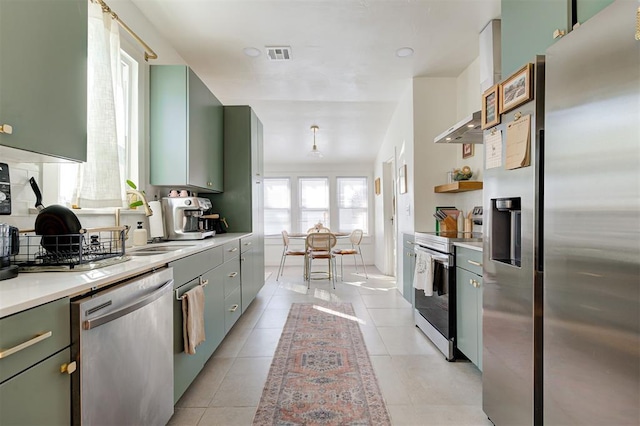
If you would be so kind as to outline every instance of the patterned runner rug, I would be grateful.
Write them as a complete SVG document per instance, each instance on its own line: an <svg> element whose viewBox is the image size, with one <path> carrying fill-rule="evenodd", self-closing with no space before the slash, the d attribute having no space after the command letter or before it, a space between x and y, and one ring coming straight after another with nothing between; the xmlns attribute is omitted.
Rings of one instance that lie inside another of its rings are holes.
<svg viewBox="0 0 640 426"><path fill-rule="evenodd" d="M318 305L310 303L293 303L279 342L253 423L260 426L275 425L390 425L390 420L351 304L341 303Z"/></svg>

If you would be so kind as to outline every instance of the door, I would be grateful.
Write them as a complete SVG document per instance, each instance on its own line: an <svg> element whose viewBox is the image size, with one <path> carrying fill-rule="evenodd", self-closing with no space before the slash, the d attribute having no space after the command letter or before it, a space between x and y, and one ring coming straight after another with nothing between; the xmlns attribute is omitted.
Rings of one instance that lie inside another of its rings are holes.
<svg viewBox="0 0 640 426"><path fill-rule="evenodd" d="M391 276L396 276L396 240L397 242L396 199L395 170L395 160L392 158L383 164L383 215L384 219L383 223L384 241L385 252L384 253L383 274Z"/></svg>

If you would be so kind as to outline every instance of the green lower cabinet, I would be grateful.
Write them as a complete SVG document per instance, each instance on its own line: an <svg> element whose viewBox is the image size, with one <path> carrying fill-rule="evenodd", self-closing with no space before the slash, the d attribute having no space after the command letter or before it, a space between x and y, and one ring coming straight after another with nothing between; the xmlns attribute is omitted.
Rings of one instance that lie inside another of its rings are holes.
<svg viewBox="0 0 640 426"><path fill-rule="evenodd" d="M461 268L457 268L456 274L457 344L458 349L472 362L481 369L482 333L482 315L481 306L482 290L481 286L482 278L479 276Z"/></svg>
<svg viewBox="0 0 640 426"><path fill-rule="evenodd" d="M174 310L173 314L174 328L174 405L178 401L202 369L206 360L202 350L196 350L196 353L192 355L187 354L184 350L182 300L174 300ZM179 296L192 288L200 284L199 277L177 288Z"/></svg>
<svg viewBox="0 0 640 426"><path fill-rule="evenodd" d="M62 365L69 363L71 357L70 350L67 348L28 369L0 385L0 424L5 425L69 425L71 421L71 381L71 376L60 371Z"/></svg>
<svg viewBox="0 0 640 426"><path fill-rule="evenodd" d="M197 351L202 351L206 361L213 353L224 338L225 334L223 305L224 297L224 280L221 271L222 265L202 275L202 279L209 283L204 287L205 297L205 328L206 340L197 349Z"/></svg>
<svg viewBox="0 0 640 426"><path fill-rule="evenodd" d="M403 268L403 297L413 305L413 281L415 269L415 263L416 261L414 247L414 234L403 234L403 256L402 260Z"/></svg>

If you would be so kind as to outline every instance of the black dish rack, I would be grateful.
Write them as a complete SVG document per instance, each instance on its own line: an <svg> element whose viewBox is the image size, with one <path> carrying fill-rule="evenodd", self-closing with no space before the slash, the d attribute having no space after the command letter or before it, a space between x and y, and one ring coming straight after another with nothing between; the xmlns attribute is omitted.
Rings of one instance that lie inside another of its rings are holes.
<svg viewBox="0 0 640 426"><path fill-rule="evenodd" d="M37 236L34 230L20 230L19 245L19 253L13 256L11 263L19 267L20 271L31 272L40 272L46 270L85 270L117 263L128 259L125 255L126 226L110 227L81 229L78 234Z"/></svg>

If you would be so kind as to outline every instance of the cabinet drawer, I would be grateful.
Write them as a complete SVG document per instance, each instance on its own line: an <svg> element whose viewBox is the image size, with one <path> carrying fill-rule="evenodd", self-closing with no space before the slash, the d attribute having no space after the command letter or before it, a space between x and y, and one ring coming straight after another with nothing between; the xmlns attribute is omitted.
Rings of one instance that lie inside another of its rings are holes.
<svg viewBox="0 0 640 426"><path fill-rule="evenodd" d="M224 287L224 298L228 297L233 291L240 287L241 281L240 267L240 263L239 259L235 259L223 264L221 269L221 273L223 277Z"/></svg>
<svg viewBox="0 0 640 426"><path fill-rule="evenodd" d="M197 253L169 263L169 266L174 268L173 272L175 282L174 289L186 283L223 263L223 249L221 245L202 252Z"/></svg>
<svg viewBox="0 0 640 426"><path fill-rule="evenodd" d="M225 298L225 333L228 333L231 328L239 318L242 312L241 305L241 290L238 286L228 297Z"/></svg>
<svg viewBox="0 0 640 426"><path fill-rule="evenodd" d="M256 243L256 236L253 235L241 238L240 243L240 248L242 253L243 253L252 248Z"/></svg>
<svg viewBox="0 0 640 426"><path fill-rule="evenodd" d="M69 299L64 298L0 319L0 350L3 354L0 360L0 383L33 365L56 352L70 345L70 308ZM6 352L13 348L18 349L13 354Z"/></svg>
<svg viewBox="0 0 640 426"><path fill-rule="evenodd" d="M482 269L483 255L482 251L473 250L462 247L456 246L456 266L464 269L478 275L482 275Z"/></svg>
<svg viewBox="0 0 640 426"><path fill-rule="evenodd" d="M238 240L234 240L234 241L226 243L222 246L224 253L224 261L225 263L230 260L238 257L240 252Z"/></svg>
<svg viewBox="0 0 640 426"><path fill-rule="evenodd" d="M66 349L7 381L0 386L0 424L7 425L71 425L71 375L60 372L60 367L71 360L70 350Z"/></svg>

